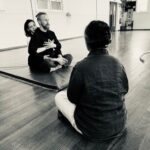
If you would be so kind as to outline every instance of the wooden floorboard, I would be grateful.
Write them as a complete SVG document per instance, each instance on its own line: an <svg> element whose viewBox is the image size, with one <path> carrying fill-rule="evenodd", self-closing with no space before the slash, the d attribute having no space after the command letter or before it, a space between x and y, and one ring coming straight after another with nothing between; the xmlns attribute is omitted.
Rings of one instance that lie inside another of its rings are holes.
<svg viewBox="0 0 150 150"><path fill-rule="evenodd" d="M70 75L72 70L72 66L65 68L60 68L54 71L49 72L51 73L32 72L31 72L29 67L23 68L15 68L9 69L3 68L0 69L0 73L8 76L19 80L22 81L34 84L45 87L46 88L57 90L61 90L67 87L69 82Z"/></svg>
<svg viewBox="0 0 150 150"><path fill-rule="evenodd" d="M51 91L38 86L25 84L5 77L0 76L0 146L0 150L111 150L150 150L150 65L149 56L145 57L146 61L143 65L139 60L140 53L150 50L149 40L150 41L150 31L136 31L134 32L113 33L113 42L109 49L110 53L118 58L122 62L126 69L129 78L130 88L128 95L126 97L126 105L128 112L127 129L127 133L115 141L110 141L103 143L102 142L96 143L88 141L77 133L69 126L63 123L57 119L57 110L54 103L54 98L56 94L56 91ZM77 40L68 41L62 45L64 45L65 53L68 53L70 49L75 57L75 62L83 57L86 53L83 39L79 39ZM19 60L13 63L14 56L12 56L13 52L11 50L10 54L7 51L7 55L11 55L12 63L14 66L19 62L24 65L22 58L20 58L23 54L19 52ZM10 64L6 61L5 63L3 59L2 66ZM2 53L3 58L4 58L6 54ZM75 45L80 45L80 47L76 47Z"/></svg>
<svg viewBox="0 0 150 150"><path fill-rule="evenodd" d="M6 107L1 110L0 121L0 149L6 150L15 149L15 150L30 149L36 150L59 149L65 150L68 149L76 149L80 147L85 148L88 144L88 149L92 147L98 146L105 148L109 146L109 144L101 143L94 144L84 140L80 135L69 126L63 123L57 119L57 110L54 103L54 97L56 93L51 91L46 90L38 87L34 87L15 81L8 79L7 81L11 83L10 86L11 88L13 83L19 83L17 84L24 87L21 88L28 89L16 95L15 91L12 93L9 91L3 95L11 93L12 99L10 99L10 104L4 97L4 101L1 98L1 102L6 102L2 104ZM23 93L27 93L23 97ZM1 79L2 81L2 76ZM8 110L7 108L8 105Z"/></svg>

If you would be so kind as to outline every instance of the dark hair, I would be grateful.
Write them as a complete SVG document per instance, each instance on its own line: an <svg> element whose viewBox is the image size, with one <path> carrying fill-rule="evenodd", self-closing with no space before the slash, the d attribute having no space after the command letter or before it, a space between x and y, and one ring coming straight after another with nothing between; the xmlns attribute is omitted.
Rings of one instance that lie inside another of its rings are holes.
<svg viewBox="0 0 150 150"><path fill-rule="evenodd" d="M28 30L28 26L30 22L34 22L34 20L29 19L25 21L27 22L24 23L24 28L25 34L27 37L31 37L32 35L30 31Z"/></svg>
<svg viewBox="0 0 150 150"><path fill-rule="evenodd" d="M40 16L43 15L48 15L44 12L39 12L36 16L37 20L39 20Z"/></svg>
<svg viewBox="0 0 150 150"><path fill-rule="evenodd" d="M90 50L93 50L99 48L104 48L109 44L111 43L111 34L110 29L107 23L103 22L104 21L100 21L96 20L98 21L91 21L87 26L85 30L85 38L87 45Z"/></svg>

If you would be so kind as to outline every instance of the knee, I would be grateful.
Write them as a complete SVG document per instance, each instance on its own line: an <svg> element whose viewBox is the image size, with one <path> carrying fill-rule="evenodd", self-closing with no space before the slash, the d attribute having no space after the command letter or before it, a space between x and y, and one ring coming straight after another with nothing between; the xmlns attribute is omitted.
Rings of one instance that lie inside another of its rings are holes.
<svg viewBox="0 0 150 150"><path fill-rule="evenodd" d="M58 104L62 98L63 93L61 92L60 92L56 94L55 99L55 103L57 107L58 105Z"/></svg>
<svg viewBox="0 0 150 150"><path fill-rule="evenodd" d="M55 97L55 103L57 107L58 105L59 100L60 102L60 94L58 92Z"/></svg>
<svg viewBox="0 0 150 150"><path fill-rule="evenodd" d="M73 56L70 54L68 54L68 58L70 59L71 62L73 60Z"/></svg>
<svg viewBox="0 0 150 150"><path fill-rule="evenodd" d="M64 57L70 62L72 62L73 58L74 57L70 54L66 54Z"/></svg>
<svg viewBox="0 0 150 150"><path fill-rule="evenodd" d="M61 100L62 102L63 97L65 93L65 92L62 91L62 92L57 93L55 97L55 103L57 107L60 102Z"/></svg>

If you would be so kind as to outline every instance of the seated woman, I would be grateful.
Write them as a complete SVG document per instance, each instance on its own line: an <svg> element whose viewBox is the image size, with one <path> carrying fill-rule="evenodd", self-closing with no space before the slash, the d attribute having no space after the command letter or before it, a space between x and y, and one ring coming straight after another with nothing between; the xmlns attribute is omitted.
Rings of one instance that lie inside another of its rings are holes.
<svg viewBox="0 0 150 150"><path fill-rule="evenodd" d="M35 31L37 28L36 24L35 24L34 20L28 19L27 19L24 24L24 28L25 34L27 37L31 38L35 32Z"/></svg>
<svg viewBox="0 0 150 150"><path fill-rule="evenodd" d="M51 68L56 68L60 66L62 66L64 68L70 65L72 61L72 56L69 54L63 55L60 59L58 58L52 58L48 55L43 55L44 51L47 51L48 53L48 49L50 52L50 48L51 46L55 47L57 46L53 41L47 40L49 41L45 41L45 44L44 42L43 47L38 47L36 51L37 54L35 55L31 55L31 51L29 49L29 53L28 64L29 66L32 71L47 72L47 73L50 72ZM31 42L31 40L34 36L35 32L39 32L40 30L36 25L34 21L30 19L27 19L24 25L24 30L27 37L31 38L29 42L27 43L30 43L29 46L30 48ZM58 41L57 43L60 45L60 44ZM34 44L37 45L35 42ZM33 47L35 45L31 46ZM63 61L62 59L63 57Z"/></svg>
<svg viewBox="0 0 150 150"><path fill-rule="evenodd" d="M77 131L89 139L94 140L107 140L113 138L122 134L125 129L126 121L126 109L124 101L125 101L125 95L128 91L128 80L123 66L117 59L112 56L108 54L107 46L111 43L111 35L109 26L105 22L99 21L93 21L88 24L85 30L85 39L87 47L89 53L87 57L81 61L77 63L72 72L69 84L67 91L63 91L57 94L55 98L55 102L57 107L59 111L58 116L61 119L65 117Z"/></svg>

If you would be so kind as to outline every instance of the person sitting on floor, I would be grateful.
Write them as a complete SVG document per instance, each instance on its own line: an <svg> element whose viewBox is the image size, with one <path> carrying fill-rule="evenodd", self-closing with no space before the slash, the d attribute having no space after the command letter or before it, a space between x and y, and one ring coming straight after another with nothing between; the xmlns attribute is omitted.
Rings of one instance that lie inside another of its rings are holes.
<svg viewBox="0 0 150 150"><path fill-rule="evenodd" d="M111 35L109 26L104 22L96 20L89 23L85 30L85 39L86 43L89 53L87 57L81 61L76 64L72 71L67 91L63 91L58 93L55 98L55 103L58 109L58 118L63 120L67 119L76 130L83 135L89 139L94 140L107 140L115 137L120 135L125 132L126 118L126 109L124 101L125 101L125 95L128 91L128 81L125 70L123 66L117 59L112 56L108 54L107 46L111 43Z"/></svg>
<svg viewBox="0 0 150 150"><path fill-rule="evenodd" d="M24 28L25 34L28 39L28 42L27 42L29 46L29 42L31 38L35 32L35 31L37 28L36 24L35 24L34 20L30 19L27 19L24 24ZM46 46L44 46L42 47L37 49L37 51L45 50L46 48Z"/></svg>
<svg viewBox="0 0 150 150"><path fill-rule="evenodd" d="M29 43L28 52L29 54L28 63L31 70L46 72L50 72L50 71L52 67L54 68L58 66L59 65L63 67L63 68L68 66L71 64L72 60L72 55L70 54L62 55L61 49L61 45L53 31L49 30L49 22L47 14L43 12L41 12L36 15L36 16L40 27L36 29L34 33L31 37L31 39Z"/></svg>
<svg viewBox="0 0 150 150"><path fill-rule="evenodd" d="M27 19L24 24L24 28L25 34L26 36L31 38L35 32L35 31L37 28L36 24L35 24L34 20L30 19Z"/></svg>

